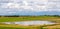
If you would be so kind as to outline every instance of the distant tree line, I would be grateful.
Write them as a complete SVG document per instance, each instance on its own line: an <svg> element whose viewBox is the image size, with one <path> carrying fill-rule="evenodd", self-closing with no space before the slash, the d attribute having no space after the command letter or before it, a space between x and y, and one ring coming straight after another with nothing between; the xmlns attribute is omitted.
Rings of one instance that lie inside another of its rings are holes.
<svg viewBox="0 0 60 29"><path fill-rule="evenodd" d="M51 16L56 17L60 17L60 15L42 15L45 16Z"/></svg>
<svg viewBox="0 0 60 29"><path fill-rule="evenodd" d="M37 17L36 16L26 15L11 15L1 16L0 14L0 17L31 17L29 16L33 17ZM38 15L41 16L51 16L56 17L60 17L60 15Z"/></svg>

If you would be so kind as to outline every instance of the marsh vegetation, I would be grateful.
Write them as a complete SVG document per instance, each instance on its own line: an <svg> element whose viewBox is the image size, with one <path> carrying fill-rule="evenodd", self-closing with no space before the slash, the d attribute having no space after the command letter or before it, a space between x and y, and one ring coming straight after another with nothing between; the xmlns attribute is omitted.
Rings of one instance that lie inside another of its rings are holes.
<svg viewBox="0 0 60 29"><path fill-rule="evenodd" d="M0 22L16 22L27 21L49 21L54 22L59 24L49 25L42 25L44 26L39 25L33 26L35 25L24 26L16 24L15 25L13 24L15 23L11 24L0 23L0 29L60 29L60 16L56 16L58 15L54 16L56 15L52 16L46 15L48 16L45 15L43 16L24 16L14 17L8 16L10 17L5 16L1 16L0 18Z"/></svg>

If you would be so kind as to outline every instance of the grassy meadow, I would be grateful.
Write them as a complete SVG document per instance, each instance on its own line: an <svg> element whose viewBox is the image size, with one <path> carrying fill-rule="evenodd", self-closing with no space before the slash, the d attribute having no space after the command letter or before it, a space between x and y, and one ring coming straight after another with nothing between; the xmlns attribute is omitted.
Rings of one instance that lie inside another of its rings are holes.
<svg viewBox="0 0 60 29"><path fill-rule="evenodd" d="M50 21L54 22L59 23L59 24L51 25L37 26L39 25L35 26L28 26L16 25L12 24L10 25L4 24L0 24L0 29L60 29L60 22L60 17L50 16L22 16L18 17L0 17L0 22L9 22L22 21L26 21L39 20Z"/></svg>

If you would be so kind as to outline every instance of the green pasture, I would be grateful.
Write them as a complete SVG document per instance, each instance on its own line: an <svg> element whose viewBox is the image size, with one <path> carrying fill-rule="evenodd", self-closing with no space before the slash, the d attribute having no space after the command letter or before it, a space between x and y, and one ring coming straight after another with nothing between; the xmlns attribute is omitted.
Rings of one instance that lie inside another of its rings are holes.
<svg viewBox="0 0 60 29"><path fill-rule="evenodd" d="M60 17L47 16L23 16L19 17L0 17L0 22L9 22L22 21L30 21L37 20L50 21L58 23L60 23ZM41 26L31 27L33 26L22 26L16 25L18 26L14 25L7 25L3 24L2 26L0 23L0 29L46 29L48 28L49 29L49 27L45 27L45 28ZM60 28L53 28L56 29L60 29ZM59 26L60 26L60 25L59 24ZM24 28L24 27L25 27L26 28Z"/></svg>
<svg viewBox="0 0 60 29"><path fill-rule="evenodd" d="M43 20L48 21L58 22L59 24L60 20L60 17L56 17L46 16L34 16L36 17L32 16L27 16L29 17L23 16L25 17L0 17L0 22L9 22L20 21L29 21L38 20L42 20L45 21Z"/></svg>

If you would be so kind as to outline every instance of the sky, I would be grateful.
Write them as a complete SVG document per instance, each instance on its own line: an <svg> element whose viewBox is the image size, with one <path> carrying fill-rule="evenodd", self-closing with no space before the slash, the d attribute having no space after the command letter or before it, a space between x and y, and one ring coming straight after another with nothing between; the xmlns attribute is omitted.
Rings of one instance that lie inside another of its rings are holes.
<svg viewBox="0 0 60 29"><path fill-rule="evenodd" d="M59 5L60 1L59 3L60 0L0 0L0 15L60 15L60 3Z"/></svg>

